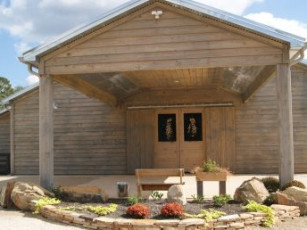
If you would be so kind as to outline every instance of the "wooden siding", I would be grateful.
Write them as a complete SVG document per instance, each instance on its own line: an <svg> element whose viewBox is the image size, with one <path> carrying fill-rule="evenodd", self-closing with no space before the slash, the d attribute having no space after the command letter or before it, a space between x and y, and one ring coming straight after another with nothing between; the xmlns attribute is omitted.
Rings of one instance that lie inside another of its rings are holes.
<svg viewBox="0 0 307 230"><path fill-rule="evenodd" d="M276 80L274 76L255 96L251 98L249 102L240 106L236 110L236 173L278 173L279 142L278 133L277 99L276 92ZM295 172L307 172L307 144L306 140L307 136L307 99L307 71L296 67L292 67L292 83L293 105L294 134L295 162Z"/></svg>
<svg viewBox="0 0 307 230"><path fill-rule="evenodd" d="M206 145L206 159L214 160L221 166L229 168L230 170L234 170L235 164L234 160L235 158L235 107L222 107L220 108L205 108Z"/></svg>
<svg viewBox="0 0 307 230"><path fill-rule="evenodd" d="M34 175L38 174L39 170L39 137L38 114L39 106L38 91L35 91L19 99L14 102L14 146L13 144L14 152L14 158L15 174L20 175Z"/></svg>
<svg viewBox="0 0 307 230"><path fill-rule="evenodd" d="M127 113L127 172L134 175L134 170L138 168L153 168L154 140L154 110L128 110Z"/></svg>
<svg viewBox="0 0 307 230"><path fill-rule="evenodd" d="M0 116L0 154L9 154L10 152L10 113L8 112Z"/></svg>
<svg viewBox="0 0 307 230"><path fill-rule="evenodd" d="M182 14L180 10L162 8L164 13L159 20L155 20L151 13L151 8L142 14L94 37L89 38L88 40L70 49L46 59L45 66L45 72L49 74L75 74L124 71L145 70L177 69L197 67L197 68L208 67L238 66L257 65L267 65L281 63L283 62L281 49L266 44L229 31L224 28L214 26L207 22L196 20L188 16Z"/></svg>
<svg viewBox="0 0 307 230"><path fill-rule="evenodd" d="M60 175L67 175L124 174L126 171L126 145L125 122L125 112L108 106L95 99L91 99L78 92L59 84L55 84L54 91L54 100L58 108L54 113L55 169L55 174ZM34 93L16 102L15 113L15 166L16 174L38 174L38 92Z"/></svg>

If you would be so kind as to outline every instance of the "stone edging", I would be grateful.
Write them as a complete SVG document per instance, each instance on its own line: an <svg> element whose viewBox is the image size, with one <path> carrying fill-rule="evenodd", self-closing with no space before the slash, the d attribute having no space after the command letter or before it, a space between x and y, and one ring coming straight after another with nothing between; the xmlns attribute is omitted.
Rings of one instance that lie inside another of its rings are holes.
<svg viewBox="0 0 307 230"><path fill-rule="evenodd" d="M221 229L228 230L243 229L247 226L256 226L262 224L267 216L265 213L253 212L244 213L220 217L219 219L208 222L202 219L190 218L182 220L170 219L172 220L158 220L144 219L140 220L134 219L100 217L82 214L72 211L58 210L55 206L49 205L42 208L41 213L45 218L68 224L76 224L87 228L104 230L111 229L123 230L144 229L160 230L165 229L178 229L183 230L187 229L204 230L216 230ZM276 219L283 220L289 218L299 217L299 208L295 206L291 206L275 205L276 215Z"/></svg>

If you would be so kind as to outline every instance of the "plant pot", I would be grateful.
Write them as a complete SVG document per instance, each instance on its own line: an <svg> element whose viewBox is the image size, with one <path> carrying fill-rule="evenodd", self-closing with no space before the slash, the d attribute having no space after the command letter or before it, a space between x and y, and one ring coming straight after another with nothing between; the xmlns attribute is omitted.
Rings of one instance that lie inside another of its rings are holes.
<svg viewBox="0 0 307 230"><path fill-rule="evenodd" d="M196 172L196 180L199 181L226 181L227 179L227 172Z"/></svg>

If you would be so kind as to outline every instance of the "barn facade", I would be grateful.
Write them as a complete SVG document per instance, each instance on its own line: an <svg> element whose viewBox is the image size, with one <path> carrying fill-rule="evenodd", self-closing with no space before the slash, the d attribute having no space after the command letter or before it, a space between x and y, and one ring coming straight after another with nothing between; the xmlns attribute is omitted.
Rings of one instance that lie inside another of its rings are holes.
<svg viewBox="0 0 307 230"><path fill-rule="evenodd" d="M261 161L268 171L278 169L282 184L292 179L294 171L294 151L296 142L299 147L296 151L301 154L306 153L306 148L300 146L303 142L293 140L293 111L302 109L302 117L297 116L298 122L304 121L304 99L292 108L293 97L291 88L291 67L302 59L306 44L304 39L191 1L159 0L139 0L129 2L106 15L100 20L71 32L27 52L21 59L31 70L38 69L37 73L40 77L39 98L39 172L42 186L48 187L52 186L53 174L61 172L57 163L57 148L70 142L69 128L61 138L57 133L59 120L68 118L63 114L57 115L61 110L61 102L57 107L56 98L61 95L63 101L68 100L64 93L58 92L54 82L74 89L92 98L99 100L108 112L96 120L90 118L90 113L96 111L90 108L79 119L80 124L88 119L98 125L105 122L100 131L110 128L105 134L96 133L102 141L92 142L107 147L103 143L123 144L125 151L123 158L107 151L106 156L110 168L115 167L122 161L123 172L132 173L135 168L161 168L184 167L187 171L207 158L213 159L237 172L252 171L259 172L255 165ZM95 134L87 135L82 125L78 126L72 127L78 130L84 140L95 140ZM300 64L298 70L292 71L293 75L304 81L304 68ZM89 159L81 160L75 157L76 151L70 155L70 162L80 161L84 168ZM122 122L124 128L120 132L113 131L112 122ZM299 83L296 90L304 98L302 87ZM303 131L296 133L298 140L305 135ZM87 101L78 105L87 107ZM118 143L115 138L124 138ZM75 141L76 147L82 141ZM77 116L78 111L69 115ZM247 166L245 162L250 162L251 166ZM262 162L258 156L264 157ZM303 127L297 124L299 130Z"/></svg>

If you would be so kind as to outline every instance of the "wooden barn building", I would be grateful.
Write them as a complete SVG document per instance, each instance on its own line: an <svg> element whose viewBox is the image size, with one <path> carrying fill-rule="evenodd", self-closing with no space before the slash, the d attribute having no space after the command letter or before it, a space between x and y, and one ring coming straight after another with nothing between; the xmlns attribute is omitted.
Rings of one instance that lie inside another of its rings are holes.
<svg viewBox="0 0 307 230"><path fill-rule="evenodd" d="M34 87L30 90L11 97L6 100L10 105L11 170L16 174L39 174L42 186L48 187L52 186L53 175L85 175L132 174L135 168L184 168L188 171L206 159L215 159L220 165L228 167L235 173L279 173L282 183L290 180L295 172L307 172L307 66L301 63L306 47L305 39L272 28L192 1L184 0L133 0L106 14L104 18L65 34L24 54L19 60L28 65L30 71L40 77L39 87Z"/></svg>

